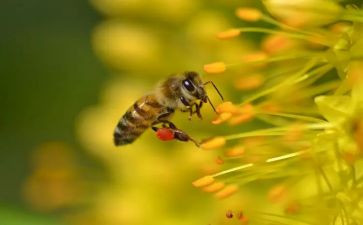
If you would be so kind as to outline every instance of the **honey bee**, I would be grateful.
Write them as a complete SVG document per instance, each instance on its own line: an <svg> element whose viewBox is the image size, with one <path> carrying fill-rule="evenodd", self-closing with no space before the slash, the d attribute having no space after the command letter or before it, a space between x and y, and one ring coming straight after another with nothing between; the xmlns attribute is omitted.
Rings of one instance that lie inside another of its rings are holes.
<svg viewBox="0 0 363 225"><path fill-rule="evenodd" d="M179 130L173 123L169 121L170 117L178 110L185 112L189 112L189 118L190 120L195 113L201 120L202 116L200 110L204 103L210 103L215 112L215 109L208 96L205 91L204 86L211 83L220 96L223 101L223 97L212 81L202 82L197 72L185 72L183 73L171 76L162 82L156 87L155 91L138 99L126 112L119 121L114 131L114 145L119 146L129 144L133 142L150 127L156 132L159 128L155 126L162 123L162 126L173 130L176 139L180 141L192 141L199 147L199 143L192 138L183 131Z"/></svg>

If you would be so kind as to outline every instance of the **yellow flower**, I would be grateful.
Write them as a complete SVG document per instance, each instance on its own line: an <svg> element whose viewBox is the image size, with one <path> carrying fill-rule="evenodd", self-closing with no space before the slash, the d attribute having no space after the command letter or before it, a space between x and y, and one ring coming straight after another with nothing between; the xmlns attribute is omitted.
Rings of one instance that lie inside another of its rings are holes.
<svg viewBox="0 0 363 225"><path fill-rule="evenodd" d="M257 21L262 18L262 14L258 9L254 8L250 8L244 7L242 8L238 8L236 11L236 13L237 17L243 20L248 21L253 21L251 22Z"/></svg>
<svg viewBox="0 0 363 225"><path fill-rule="evenodd" d="M217 34L217 38L223 40L224 40L236 37L237 36L240 34L240 30L238 29L228 29L230 30L223 31Z"/></svg>
<svg viewBox="0 0 363 225"><path fill-rule="evenodd" d="M193 182L192 181L193 186L198 187L203 187L211 184L214 183L215 180L214 179L212 176L205 176L201 178Z"/></svg>
<svg viewBox="0 0 363 225"><path fill-rule="evenodd" d="M209 139L202 142L200 146L201 148L206 150L215 149L221 147L225 145L226 141L223 137L215 137L210 139Z"/></svg>
<svg viewBox="0 0 363 225"><path fill-rule="evenodd" d="M252 74L254 75L244 76L238 79L235 83L235 87L240 90L251 90L255 89L259 87L263 84L264 80L264 79L263 75L259 74Z"/></svg>
<svg viewBox="0 0 363 225"><path fill-rule="evenodd" d="M245 151L245 148L242 146L237 146L232 148L228 150L227 149L226 156L230 157L234 157L243 155Z"/></svg>
<svg viewBox="0 0 363 225"><path fill-rule="evenodd" d="M221 190L215 194L216 197L220 199L226 198L230 196L236 192L237 192L238 188L238 186L236 185L229 185L225 187Z"/></svg>
<svg viewBox="0 0 363 225"><path fill-rule="evenodd" d="M224 62L215 62L213 63L204 65L204 71L211 74L215 74L224 72L226 70L226 66Z"/></svg>
<svg viewBox="0 0 363 225"><path fill-rule="evenodd" d="M214 125L220 124L226 121L232 117L232 113L226 112L219 114L212 122L212 124L216 124Z"/></svg>
<svg viewBox="0 0 363 225"><path fill-rule="evenodd" d="M221 190L223 187L224 189L225 184L222 182L214 182L216 183L212 183L212 184L207 186L203 188L203 191L208 192L215 192Z"/></svg>
<svg viewBox="0 0 363 225"><path fill-rule="evenodd" d="M218 105L216 109L217 113L221 114L224 113L232 113L232 114L237 112L238 111L238 107L233 104L233 103L229 101L225 101L227 102L224 102L219 105Z"/></svg>
<svg viewBox="0 0 363 225"><path fill-rule="evenodd" d="M284 22L292 26L318 26L327 24L333 22L338 19L342 9L339 4L334 1L326 0L264 0L263 2L269 12L274 16L280 19Z"/></svg>

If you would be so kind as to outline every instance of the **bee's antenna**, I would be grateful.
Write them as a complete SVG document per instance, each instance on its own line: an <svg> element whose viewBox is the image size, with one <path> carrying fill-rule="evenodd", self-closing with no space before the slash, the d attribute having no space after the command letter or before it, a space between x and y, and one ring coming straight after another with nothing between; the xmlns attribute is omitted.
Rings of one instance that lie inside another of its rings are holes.
<svg viewBox="0 0 363 225"><path fill-rule="evenodd" d="M216 112L216 110L214 106L210 100L208 96L207 99L209 103L215 112Z"/></svg>
<svg viewBox="0 0 363 225"><path fill-rule="evenodd" d="M222 95L216 86L213 82L214 81L208 81L206 82L202 85L211 84L212 84L215 89L221 98L223 102L224 99ZM209 101L213 108L214 108L209 99L208 97L208 99Z"/></svg>

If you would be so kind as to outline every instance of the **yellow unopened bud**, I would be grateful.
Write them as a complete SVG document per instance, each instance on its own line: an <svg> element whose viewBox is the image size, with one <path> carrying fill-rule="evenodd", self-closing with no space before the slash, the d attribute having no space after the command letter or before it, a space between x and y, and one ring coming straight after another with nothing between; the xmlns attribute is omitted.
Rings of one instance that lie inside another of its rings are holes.
<svg viewBox="0 0 363 225"><path fill-rule="evenodd" d="M232 117L232 113L226 112L219 114L212 122L212 124L216 124L214 125L220 124L226 121Z"/></svg>
<svg viewBox="0 0 363 225"><path fill-rule="evenodd" d="M222 199L230 196L235 193L238 189L238 186L236 185L229 185L225 187L221 190L215 194L216 197L220 199Z"/></svg>
<svg viewBox="0 0 363 225"><path fill-rule="evenodd" d="M278 185L276 186L271 188L268 193L268 200L273 203L281 202L281 201L287 197L287 189L285 185Z"/></svg>
<svg viewBox="0 0 363 225"><path fill-rule="evenodd" d="M260 20L262 16L262 14L258 9L254 8L238 8L236 11L236 16L241 19L246 21L250 21L252 22Z"/></svg>
<svg viewBox="0 0 363 225"><path fill-rule="evenodd" d="M231 120L229 122L230 125L236 125L246 122L250 121L253 117L253 115L251 114L244 114L231 118Z"/></svg>
<svg viewBox="0 0 363 225"><path fill-rule="evenodd" d="M354 165L359 158L359 155L349 152L346 152L342 154L342 159L349 165Z"/></svg>
<svg viewBox="0 0 363 225"><path fill-rule="evenodd" d="M226 102L224 102L219 105L218 105L216 109L217 113L221 114L222 113L232 113L232 114L237 112L238 111L238 107L233 104L232 102L228 101Z"/></svg>
<svg viewBox="0 0 363 225"><path fill-rule="evenodd" d="M215 161L217 163L215 164L221 165L225 162L224 161L220 156L218 156Z"/></svg>
<svg viewBox="0 0 363 225"><path fill-rule="evenodd" d="M332 23L338 19L343 9L336 1L324 0L264 0L263 2L270 13L275 17L283 21L291 26L296 26L300 27L305 26L320 26L326 24Z"/></svg>
<svg viewBox="0 0 363 225"><path fill-rule="evenodd" d="M225 138L221 137L215 137L213 138L212 138L202 142L200 146L201 148L206 150L218 148L224 146L226 142Z"/></svg>
<svg viewBox="0 0 363 225"><path fill-rule="evenodd" d="M284 35L275 34L269 36L262 42L262 46L261 46L264 51L270 54L273 54L287 51L295 47L297 47L297 42L292 40Z"/></svg>
<svg viewBox="0 0 363 225"><path fill-rule="evenodd" d="M224 62L215 62L213 63L204 65L204 71L211 74L215 74L224 72L226 70L226 66Z"/></svg>
<svg viewBox="0 0 363 225"><path fill-rule="evenodd" d="M235 147L231 149L230 149L226 152L226 156L233 157L235 157L243 155L245 151L245 148L242 146L239 146Z"/></svg>
<svg viewBox="0 0 363 225"><path fill-rule="evenodd" d="M222 182L216 182L212 184L203 188L203 191L208 192L215 192L220 190L226 185Z"/></svg>
<svg viewBox="0 0 363 225"><path fill-rule="evenodd" d="M245 55L242 57L242 61L246 63L261 62L267 59L268 57L266 53L261 51L257 52L256 52Z"/></svg>
<svg viewBox="0 0 363 225"><path fill-rule="evenodd" d="M223 31L217 34L217 38L223 40L230 39L235 37L239 35L240 33L240 29L228 29L230 30Z"/></svg>
<svg viewBox="0 0 363 225"><path fill-rule="evenodd" d="M245 114L253 114L255 112L254 107L252 104L246 103L248 104L244 104L244 105L239 107L238 109L238 113Z"/></svg>
<svg viewBox="0 0 363 225"><path fill-rule="evenodd" d="M198 187L203 187L211 184L214 183L215 180L214 179L212 176L205 176L201 178L193 182L192 181L193 186Z"/></svg>
<svg viewBox="0 0 363 225"><path fill-rule="evenodd" d="M267 112L271 112L274 113L281 112L281 106L274 102L266 102L262 104L261 105L260 107L261 111Z"/></svg>
<svg viewBox="0 0 363 225"><path fill-rule="evenodd" d="M351 24L350 24L346 22L338 22L340 23L336 23L331 26L330 27L330 31L334 32L332 33L336 33L340 34L344 32L346 32L351 28Z"/></svg>
<svg viewBox="0 0 363 225"><path fill-rule="evenodd" d="M285 209L285 213L290 214L295 214L299 212L301 207L299 203L295 201L291 201L293 202L289 202L286 206Z"/></svg>
<svg viewBox="0 0 363 225"><path fill-rule="evenodd" d="M237 109L237 111L238 115L233 117L229 120L229 124L232 125L237 125L241 123L243 123L249 121L254 117L255 113L254 107L250 104L245 104Z"/></svg>
<svg viewBox="0 0 363 225"><path fill-rule="evenodd" d="M264 77L260 74L256 74L251 76L243 77L239 78L235 83L235 87L240 90L250 90L255 89L259 87L263 84L264 80Z"/></svg>
<svg viewBox="0 0 363 225"><path fill-rule="evenodd" d="M290 126L290 127L287 131L283 137L283 140L287 142L294 142L300 139L302 136L303 135L302 124L294 124Z"/></svg>

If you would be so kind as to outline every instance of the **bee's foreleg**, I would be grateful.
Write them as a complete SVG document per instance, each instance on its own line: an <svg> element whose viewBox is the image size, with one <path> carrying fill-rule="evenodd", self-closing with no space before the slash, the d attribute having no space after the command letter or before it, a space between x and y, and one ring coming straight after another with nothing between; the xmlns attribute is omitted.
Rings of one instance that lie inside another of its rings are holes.
<svg viewBox="0 0 363 225"><path fill-rule="evenodd" d="M193 105L188 108L189 114L188 120L191 120L194 112L193 111Z"/></svg>
<svg viewBox="0 0 363 225"><path fill-rule="evenodd" d="M203 100L202 102L201 100L199 104L197 104L195 103L196 109L195 113L196 112L198 117L201 119L203 119L201 114L200 110L203 104Z"/></svg>
<svg viewBox="0 0 363 225"><path fill-rule="evenodd" d="M200 108L202 107L203 103L203 102L198 103L200 104L195 103L187 108L188 109L182 110L180 111L185 112L189 112L189 114L188 119L191 120L193 115L196 113L198 117L198 118L202 119L202 114L201 116ZM195 106L195 111L193 110L193 106Z"/></svg>

